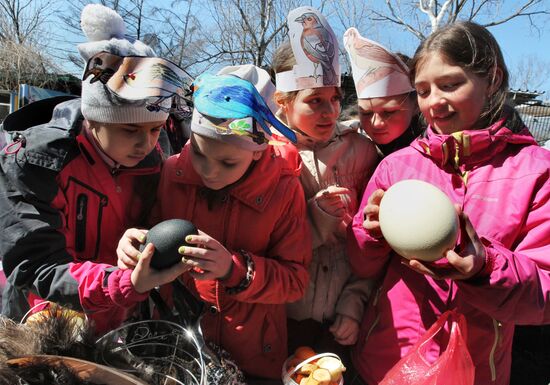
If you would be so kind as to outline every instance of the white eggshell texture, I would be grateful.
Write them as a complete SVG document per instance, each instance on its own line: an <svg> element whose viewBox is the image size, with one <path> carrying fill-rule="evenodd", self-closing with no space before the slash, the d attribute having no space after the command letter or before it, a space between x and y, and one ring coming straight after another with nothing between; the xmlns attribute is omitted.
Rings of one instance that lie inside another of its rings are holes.
<svg viewBox="0 0 550 385"><path fill-rule="evenodd" d="M459 222L454 206L446 194L432 184L419 180L409 179L395 183L385 193L380 204L379 219L381 230L385 239L396 252L407 259L416 259L426 261L434 261L443 257L444 251L454 248L457 240L459 228Z"/></svg>

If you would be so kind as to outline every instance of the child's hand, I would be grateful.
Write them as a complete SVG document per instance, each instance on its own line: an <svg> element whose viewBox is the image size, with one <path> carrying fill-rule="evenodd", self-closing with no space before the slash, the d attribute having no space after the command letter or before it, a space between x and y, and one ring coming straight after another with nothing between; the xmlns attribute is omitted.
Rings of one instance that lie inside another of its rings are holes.
<svg viewBox="0 0 550 385"><path fill-rule="evenodd" d="M169 268L162 270L155 270L150 267L150 262L154 253L154 247L152 243L149 243L144 249L131 275L131 281L134 288L138 293L144 293L158 286L171 282L190 268L187 264L181 262Z"/></svg>
<svg viewBox="0 0 550 385"><path fill-rule="evenodd" d="M315 200L321 209L330 215L341 218L348 212L348 208L352 199L351 198L351 191L347 188L334 186L330 186L318 192L315 196Z"/></svg>
<svg viewBox="0 0 550 385"><path fill-rule="evenodd" d="M338 314L335 321L328 330L334 335L336 342L342 345L352 345L356 343L358 337L359 331L359 323L354 319L344 315Z"/></svg>
<svg viewBox="0 0 550 385"><path fill-rule="evenodd" d="M416 260L407 261L405 258L403 262L417 272L428 275L436 279L446 279L463 280L471 278L480 272L483 268L485 263L486 255L484 246L481 241L467 215L463 213L460 207L456 205L456 210L463 225L462 227L465 231L463 243L464 243L464 250L459 254L453 250L448 250L444 256L447 260L447 264L433 263L428 263Z"/></svg>
<svg viewBox="0 0 550 385"><path fill-rule="evenodd" d="M139 245L144 243L146 234L148 230L142 230L134 228L126 230L119 242L116 251L118 259L117 266L121 269L126 269L133 268L138 262L138 257L140 253L139 249Z"/></svg>
<svg viewBox="0 0 550 385"><path fill-rule="evenodd" d="M220 243L215 239L203 232L199 230L199 235L190 235L186 237L185 241L190 244L195 244L197 247L182 246L179 251L184 257L186 263L193 269L190 273L195 278L199 280L213 280L227 277L230 273L233 261L231 253Z"/></svg>
<svg viewBox="0 0 550 385"><path fill-rule="evenodd" d="M384 190L380 189L376 189L371 195L368 199L367 205L364 207L363 214L363 226L368 233L374 238L379 239L384 237L381 231L379 220L379 215L380 203L384 194Z"/></svg>

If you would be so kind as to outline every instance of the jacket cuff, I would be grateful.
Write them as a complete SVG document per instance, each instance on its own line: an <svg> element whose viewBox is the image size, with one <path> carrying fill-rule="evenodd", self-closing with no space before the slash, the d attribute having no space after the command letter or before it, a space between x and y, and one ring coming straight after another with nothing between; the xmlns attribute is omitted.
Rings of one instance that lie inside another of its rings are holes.
<svg viewBox="0 0 550 385"><path fill-rule="evenodd" d="M332 243L339 237L344 239L346 235L346 227L341 218L332 215L324 211L319 205L314 196L307 201L307 207L309 220L313 229L312 233L313 237L312 249L315 249L326 243Z"/></svg>
<svg viewBox="0 0 550 385"><path fill-rule="evenodd" d="M483 245L485 253L485 257L484 264L481 270L475 275L471 279L475 279L489 277L494 269L496 258L496 251L491 247L491 243L487 238L481 237L481 241Z"/></svg>
<svg viewBox="0 0 550 385"><path fill-rule="evenodd" d="M246 262L243 256L237 253L232 255L232 266L228 275L225 279L221 279L220 282L226 287L234 287L238 285L246 277L247 271L247 267Z"/></svg>
<svg viewBox="0 0 550 385"><path fill-rule="evenodd" d="M145 300L149 296L149 292L142 293L138 293L135 289L131 281L131 275L133 270L129 269L125 270L118 269L109 275L108 280L108 287L109 295L114 303L119 306L127 308Z"/></svg>

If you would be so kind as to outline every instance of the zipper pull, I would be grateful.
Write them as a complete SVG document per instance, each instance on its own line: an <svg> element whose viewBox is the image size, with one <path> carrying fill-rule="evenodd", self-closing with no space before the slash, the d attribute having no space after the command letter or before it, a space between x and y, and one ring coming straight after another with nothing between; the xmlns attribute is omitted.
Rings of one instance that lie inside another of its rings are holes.
<svg viewBox="0 0 550 385"><path fill-rule="evenodd" d="M82 221L83 217L84 207L85 203L85 199L79 199L79 211L77 215L77 219L78 221Z"/></svg>
<svg viewBox="0 0 550 385"><path fill-rule="evenodd" d="M334 177L336 183L336 187L341 187L340 182L339 173L337 168L335 164L333 167L333 171Z"/></svg>

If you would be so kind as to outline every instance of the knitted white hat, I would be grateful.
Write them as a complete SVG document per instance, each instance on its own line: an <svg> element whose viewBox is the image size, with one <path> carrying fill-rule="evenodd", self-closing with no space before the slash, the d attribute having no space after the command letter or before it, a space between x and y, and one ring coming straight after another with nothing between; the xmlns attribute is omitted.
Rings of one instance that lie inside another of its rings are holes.
<svg viewBox="0 0 550 385"><path fill-rule="evenodd" d="M146 96L140 100L130 100L122 97L114 92L104 83L100 81L94 81L89 77L82 80L82 94L81 107L83 116L88 120L106 123L143 123L167 120L168 112L171 105L171 98L167 98L160 103L162 109L150 110L146 108L152 99ZM120 56L133 56L152 57L156 56L153 50L141 41L125 37L125 29L124 22L121 16L113 10L99 4L90 4L84 7L81 16L81 27L89 42L78 45L78 49L85 62L95 55L101 52L106 52Z"/></svg>

